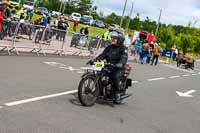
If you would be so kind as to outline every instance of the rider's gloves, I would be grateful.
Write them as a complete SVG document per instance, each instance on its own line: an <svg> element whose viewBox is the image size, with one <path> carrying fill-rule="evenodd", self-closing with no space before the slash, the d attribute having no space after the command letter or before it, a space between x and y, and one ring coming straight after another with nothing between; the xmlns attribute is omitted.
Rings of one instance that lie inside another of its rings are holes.
<svg viewBox="0 0 200 133"><path fill-rule="evenodd" d="M85 64L90 65L94 65L94 61L92 60L89 61Z"/></svg>

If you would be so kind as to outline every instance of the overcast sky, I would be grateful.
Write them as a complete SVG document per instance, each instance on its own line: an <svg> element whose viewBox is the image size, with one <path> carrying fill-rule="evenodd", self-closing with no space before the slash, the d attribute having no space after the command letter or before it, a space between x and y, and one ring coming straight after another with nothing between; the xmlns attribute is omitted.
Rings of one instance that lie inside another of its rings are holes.
<svg viewBox="0 0 200 133"><path fill-rule="evenodd" d="M126 15L130 13L131 7L131 3L134 2L134 13L132 17L134 17L138 11L138 14L139 12L142 19L143 19L147 16L148 16L153 20L158 20L159 13L159 9L160 7L163 11L161 22L163 23L170 24L183 25L187 25L190 21L194 22L194 21L199 19L200 21L200 0L128 0L128 3L126 11ZM103 11L105 15L109 14L112 12L114 12L121 16L123 8L125 1L126 0L93 0L95 4L96 5L97 5L99 9L97 10L102 11ZM196 25L196 26L200 26L200 22L199 21Z"/></svg>

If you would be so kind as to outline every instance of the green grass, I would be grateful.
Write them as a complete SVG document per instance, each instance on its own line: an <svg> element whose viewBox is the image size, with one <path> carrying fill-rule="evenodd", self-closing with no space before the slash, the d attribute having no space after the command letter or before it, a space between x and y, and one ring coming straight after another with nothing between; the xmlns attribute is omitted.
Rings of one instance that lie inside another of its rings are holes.
<svg viewBox="0 0 200 133"><path fill-rule="evenodd" d="M89 29L89 36L92 37L98 35L102 36L104 32L105 33L107 30L108 29L104 29L96 27L90 26ZM35 14L34 13L32 20L33 21L34 21L42 17L41 15ZM70 27L69 32L70 36L73 31L73 22L70 22ZM77 32L81 31L80 30L84 25L83 24L79 24L77 28ZM53 18L52 21L55 21L56 19L57 18Z"/></svg>

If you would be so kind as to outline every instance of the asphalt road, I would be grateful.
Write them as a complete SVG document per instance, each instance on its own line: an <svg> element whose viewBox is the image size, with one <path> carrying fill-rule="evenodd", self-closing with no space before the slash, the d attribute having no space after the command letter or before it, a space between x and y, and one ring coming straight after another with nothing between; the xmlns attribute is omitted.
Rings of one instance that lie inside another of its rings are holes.
<svg viewBox="0 0 200 133"><path fill-rule="evenodd" d="M197 63L195 71L178 69L174 66L170 66L162 64L156 67L131 63L133 67L133 73L130 75L133 80L133 86L129 91L134 96L127 100L125 105L116 106L113 108L106 104L97 104L93 107L87 108L80 105L77 99L76 95L72 95L70 91L76 90L82 73L79 69L84 66L86 60L82 59L63 58L31 57L14 57L0 56L0 133L200 133L200 89L199 85L200 77L200 63ZM190 93L190 89L192 97L181 97L175 92L177 91Z"/></svg>

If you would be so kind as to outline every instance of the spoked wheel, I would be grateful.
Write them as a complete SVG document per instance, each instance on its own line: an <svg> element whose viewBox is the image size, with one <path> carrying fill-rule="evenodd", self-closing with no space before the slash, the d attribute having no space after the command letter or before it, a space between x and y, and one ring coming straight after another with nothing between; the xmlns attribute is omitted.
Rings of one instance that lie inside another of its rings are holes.
<svg viewBox="0 0 200 133"><path fill-rule="evenodd" d="M35 43L39 43L41 38L41 34L42 35L40 31L39 30L36 34L35 41Z"/></svg>
<svg viewBox="0 0 200 133"><path fill-rule="evenodd" d="M93 106L95 103L99 95L99 89L98 84L94 76L89 76L81 80L80 84L79 85L78 92L78 96L80 101L83 106Z"/></svg>
<svg viewBox="0 0 200 133"><path fill-rule="evenodd" d="M181 65L181 64L180 60L177 60L177 67L180 67Z"/></svg>
<svg viewBox="0 0 200 133"><path fill-rule="evenodd" d="M191 67L192 70L194 70L194 63L192 63L190 67Z"/></svg>

